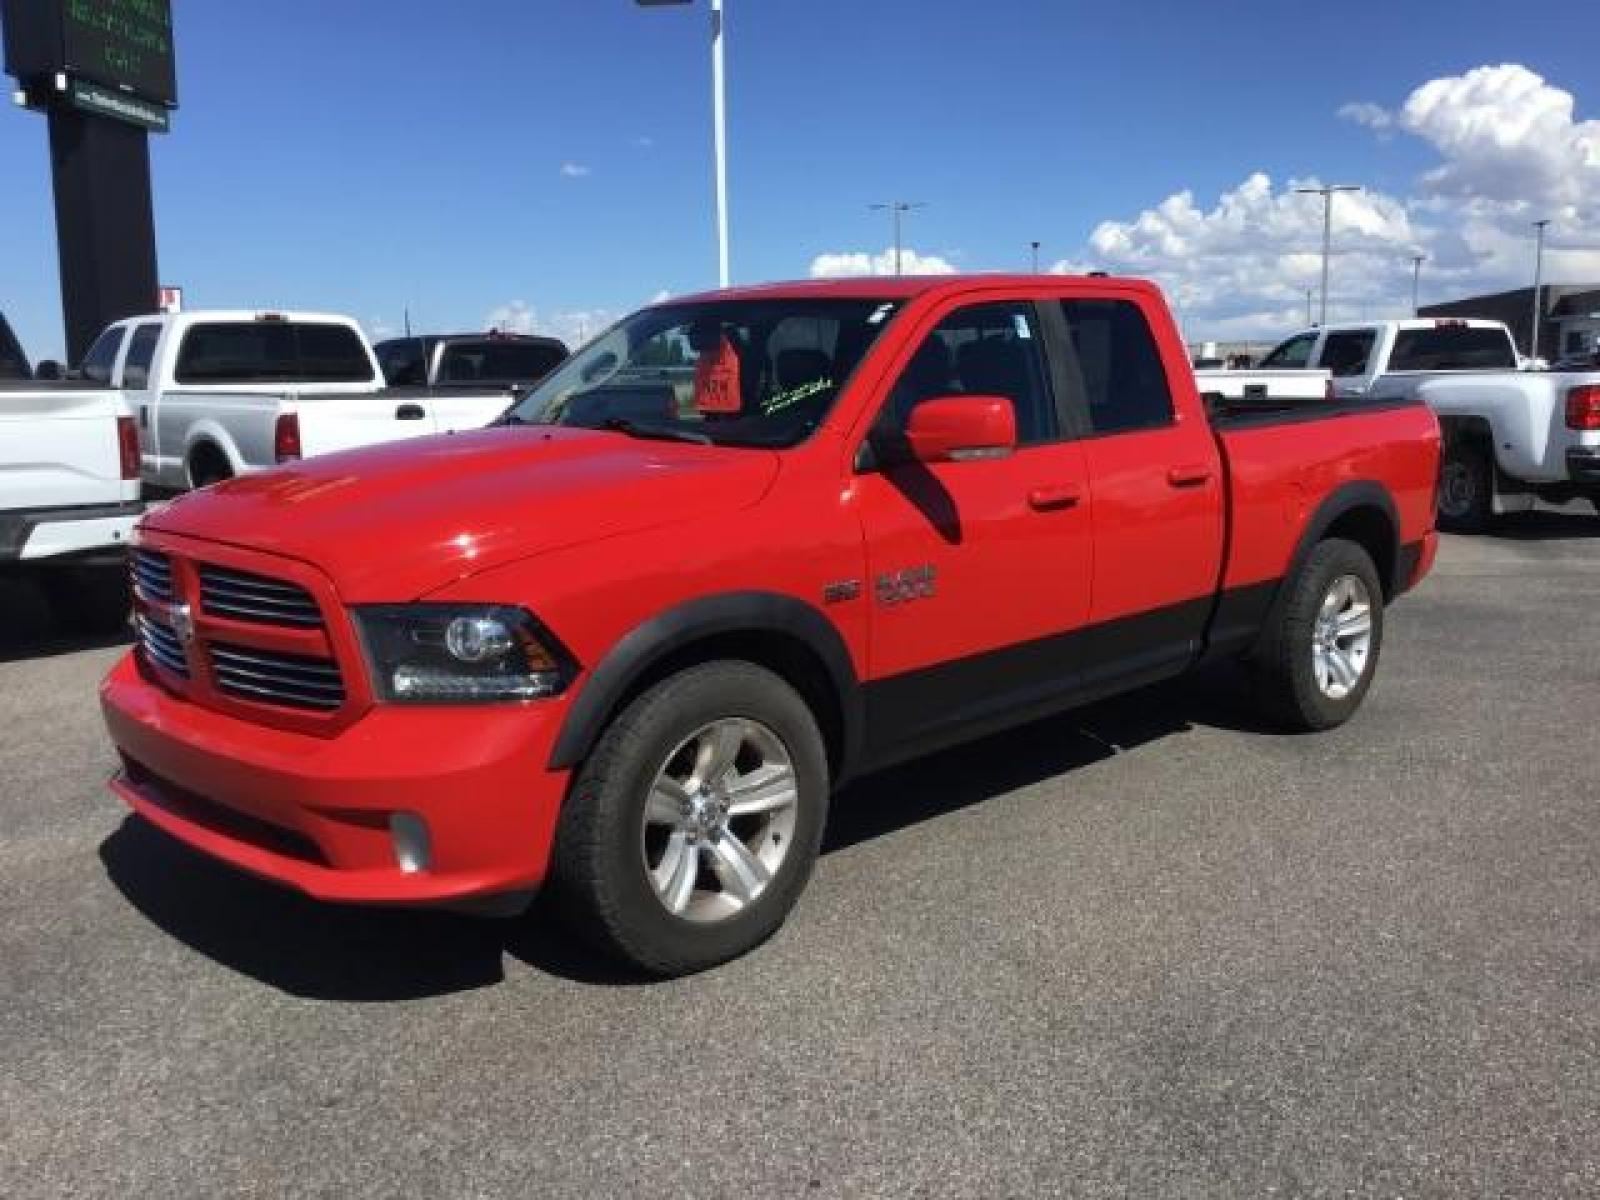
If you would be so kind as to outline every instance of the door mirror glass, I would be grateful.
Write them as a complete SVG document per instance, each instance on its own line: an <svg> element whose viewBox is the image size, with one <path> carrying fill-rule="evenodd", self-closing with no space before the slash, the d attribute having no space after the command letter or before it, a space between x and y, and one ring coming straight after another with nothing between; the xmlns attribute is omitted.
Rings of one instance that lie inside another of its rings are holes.
<svg viewBox="0 0 1600 1200"><path fill-rule="evenodd" d="M969 459L1005 457L1013 452L1018 444L1013 401L1003 396L964 395L940 397L923 401L912 409L903 434L910 459L925 463L960 461Z"/></svg>

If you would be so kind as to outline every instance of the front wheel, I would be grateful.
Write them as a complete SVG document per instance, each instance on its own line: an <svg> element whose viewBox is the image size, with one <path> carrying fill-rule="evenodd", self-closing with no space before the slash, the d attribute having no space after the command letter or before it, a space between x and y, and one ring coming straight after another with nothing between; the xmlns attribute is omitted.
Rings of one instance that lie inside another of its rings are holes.
<svg viewBox="0 0 1600 1200"><path fill-rule="evenodd" d="M1347 721L1361 705L1375 675L1383 635L1383 593L1373 561L1362 547L1347 540L1331 539L1318 544L1296 576L1290 580L1258 650L1254 666L1266 715L1292 729L1306 731L1328 730Z"/></svg>
<svg viewBox="0 0 1600 1200"><path fill-rule="evenodd" d="M748 662L720 661L691 668L656 685L630 704L606 730L573 784L559 827L549 883L558 907L578 932L613 956L652 975L675 976L705 969L752 949L778 929L806 884L820 847L829 793L828 766L822 736L806 702L780 677Z"/></svg>

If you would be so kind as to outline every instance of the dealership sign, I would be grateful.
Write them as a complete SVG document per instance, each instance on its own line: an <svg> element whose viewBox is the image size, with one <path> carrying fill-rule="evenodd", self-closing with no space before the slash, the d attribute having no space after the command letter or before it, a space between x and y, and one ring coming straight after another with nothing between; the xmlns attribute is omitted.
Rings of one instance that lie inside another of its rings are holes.
<svg viewBox="0 0 1600 1200"><path fill-rule="evenodd" d="M170 0L2 0L5 20L5 70L35 92L42 83L57 92L66 91L73 106L165 132L167 122L155 119L156 111L176 106L177 97ZM105 98L114 94L124 97L124 104L112 107Z"/></svg>

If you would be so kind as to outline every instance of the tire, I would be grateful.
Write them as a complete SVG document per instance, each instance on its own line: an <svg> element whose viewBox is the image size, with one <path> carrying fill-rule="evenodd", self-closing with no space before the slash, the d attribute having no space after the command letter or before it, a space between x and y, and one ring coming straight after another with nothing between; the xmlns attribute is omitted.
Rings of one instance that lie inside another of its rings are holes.
<svg viewBox="0 0 1600 1200"><path fill-rule="evenodd" d="M131 615L131 591L126 569L120 567L58 568L50 571L44 578L44 587L53 618L59 627L68 632L101 636L113 635L126 629Z"/></svg>
<svg viewBox="0 0 1600 1200"><path fill-rule="evenodd" d="M1448 444L1442 463L1439 490L1438 524L1441 529L1464 533L1482 533L1493 521L1494 469L1488 448L1473 438L1455 438Z"/></svg>
<svg viewBox="0 0 1600 1200"><path fill-rule="evenodd" d="M549 881L550 894L565 923L604 953L651 976L680 976L718 965L759 945L781 925L807 883L820 848L830 791L827 755L814 715L799 694L777 675L745 661L716 661L685 670L645 691L610 723L575 778L559 822ZM783 762L788 763L793 801L786 809L726 818L721 836L713 827L718 806L749 807L757 803L753 781L764 780L770 803L783 793ZM718 771L719 747L739 744L729 769ZM759 872L748 876L743 865L760 856Z"/></svg>
<svg viewBox="0 0 1600 1200"><path fill-rule="evenodd" d="M1381 650L1384 620L1383 593L1374 563L1363 548L1348 540L1332 539L1318 543L1296 576L1288 581L1252 663L1259 697L1267 718L1291 730L1305 732L1327 730L1347 722L1361 704L1375 675ZM1328 612L1345 619L1346 633L1338 633L1328 625ZM1357 612L1364 606L1366 622L1364 648L1359 653L1361 623ZM1338 655L1336 663L1327 650L1329 636ZM1349 599L1350 608L1335 599L1336 595Z"/></svg>

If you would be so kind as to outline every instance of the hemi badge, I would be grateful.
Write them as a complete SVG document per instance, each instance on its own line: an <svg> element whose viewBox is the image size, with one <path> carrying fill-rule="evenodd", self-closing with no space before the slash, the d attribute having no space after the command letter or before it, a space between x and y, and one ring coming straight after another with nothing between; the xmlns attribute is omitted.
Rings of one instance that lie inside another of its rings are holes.
<svg viewBox="0 0 1600 1200"><path fill-rule="evenodd" d="M847 602L860 598L862 587L860 580L846 580L826 585L823 590L823 601L830 604Z"/></svg>

